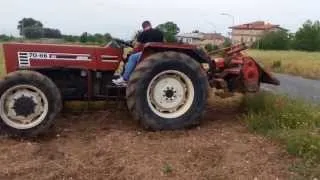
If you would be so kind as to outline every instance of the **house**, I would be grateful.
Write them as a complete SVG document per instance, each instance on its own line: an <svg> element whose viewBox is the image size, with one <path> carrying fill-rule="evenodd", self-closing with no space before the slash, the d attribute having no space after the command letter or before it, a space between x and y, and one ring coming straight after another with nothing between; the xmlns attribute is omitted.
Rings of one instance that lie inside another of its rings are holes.
<svg viewBox="0 0 320 180"><path fill-rule="evenodd" d="M199 44L203 45L210 44L218 46L220 46L224 43L225 39L225 37L219 33L204 33L204 37L202 42Z"/></svg>
<svg viewBox="0 0 320 180"><path fill-rule="evenodd" d="M244 24L243 24L230 27L232 30L231 37L232 35L232 42L233 44L240 43L244 43L251 44L262 37L265 33L275 31L282 30L286 30L283 28L279 26L281 25L276 25L264 22L265 21L258 21L250 23Z"/></svg>
<svg viewBox="0 0 320 180"><path fill-rule="evenodd" d="M210 44L218 46L222 45L224 43L225 37L218 33L205 33L198 32L194 33L190 33L180 34L176 36L178 41L184 43L196 45L205 46L206 44Z"/></svg>
<svg viewBox="0 0 320 180"><path fill-rule="evenodd" d="M177 40L180 42L190 44L197 44L201 42L203 38L204 37L202 33L186 33L184 34L180 34L176 36Z"/></svg>

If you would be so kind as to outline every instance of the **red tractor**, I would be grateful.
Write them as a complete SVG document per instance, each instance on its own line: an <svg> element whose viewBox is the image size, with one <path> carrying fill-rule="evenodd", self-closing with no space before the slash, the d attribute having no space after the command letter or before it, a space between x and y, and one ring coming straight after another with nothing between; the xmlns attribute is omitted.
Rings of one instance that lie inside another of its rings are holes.
<svg viewBox="0 0 320 180"><path fill-rule="evenodd" d="M42 134L53 124L57 115L61 111L63 101L74 100L86 100L84 101L126 99L128 108L134 118L140 122L144 128L152 130L172 130L185 128L199 123L200 117L204 110L209 94L209 87L221 89L226 91L255 92L259 91L260 83L269 83L278 85L279 81L263 70L255 60L241 53L246 47L242 45L235 46L221 50L215 53L224 53L223 58L212 59L205 52L193 45L160 43L148 43L142 49L143 54L140 62L133 73L126 87L113 86L111 82L115 72L123 58L124 48L131 45L120 40L113 40L105 47L90 47L86 46L18 43L8 43L3 45L7 75L0 80L0 129L10 135L27 137Z"/></svg>

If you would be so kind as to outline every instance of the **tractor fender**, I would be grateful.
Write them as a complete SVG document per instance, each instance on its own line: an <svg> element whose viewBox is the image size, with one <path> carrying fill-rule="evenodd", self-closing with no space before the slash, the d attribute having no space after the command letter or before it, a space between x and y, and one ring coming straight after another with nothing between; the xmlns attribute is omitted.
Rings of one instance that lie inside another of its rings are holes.
<svg viewBox="0 0 320 180"><path fill-rule="evenodd" d="M172 51L182 53L188 55L202 65L202 67L206 70L209 76L209 78L212 76L215 69L215 63L211 61L210 57L201 49L196 46L192 45L184 44L164 43L147 43L144 47L142 51L141 61L145 60L145 59L151 55L156 53L168 51ZM208 66L206 67L204 68L204 66Z"/></svg>

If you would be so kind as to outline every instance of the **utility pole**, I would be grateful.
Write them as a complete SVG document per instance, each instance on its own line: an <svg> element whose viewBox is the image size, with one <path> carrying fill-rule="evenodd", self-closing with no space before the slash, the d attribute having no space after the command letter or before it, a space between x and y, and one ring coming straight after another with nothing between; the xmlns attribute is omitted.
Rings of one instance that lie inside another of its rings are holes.
<svg viewBox="0 0 320 180"><path fill-rule="evenodd" d="M235 17L232 15L228 13L222 13L219 15L227 16L232 19L232 26L236 25L235 24Z"/></svg>
<svg viewBox="0 0 320 180"><path fill-rule="evenodd" d="M232 19L232 26L236 25L235 24L235 17L232 15L228 13L222 13L219 15L226 16ZM229 36L230 38L231 40L232 38L232 30Z"/></svg>

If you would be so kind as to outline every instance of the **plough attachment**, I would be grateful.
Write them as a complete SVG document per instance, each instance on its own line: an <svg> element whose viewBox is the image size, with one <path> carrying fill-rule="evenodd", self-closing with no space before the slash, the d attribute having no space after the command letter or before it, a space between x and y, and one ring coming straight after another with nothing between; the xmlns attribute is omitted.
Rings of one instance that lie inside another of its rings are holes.
<svg viewBox="0 0 320 180"><path fill-rule="evenodd" d="M250 92L252 93L260 91L260 83L266 83L275 85L279 85L281 83L274 76L261 67L257 61L243 52L248 47L244 44L240 44L234 46L218 50L213 52L208 55L215 56L220 55L221 57L212 58L213 64L217 65L216 66L216 72L214 73L214 77L210 82L211 86L215 87L218 89L222 89L228 92L239 92L243 93Z"/></svg>

